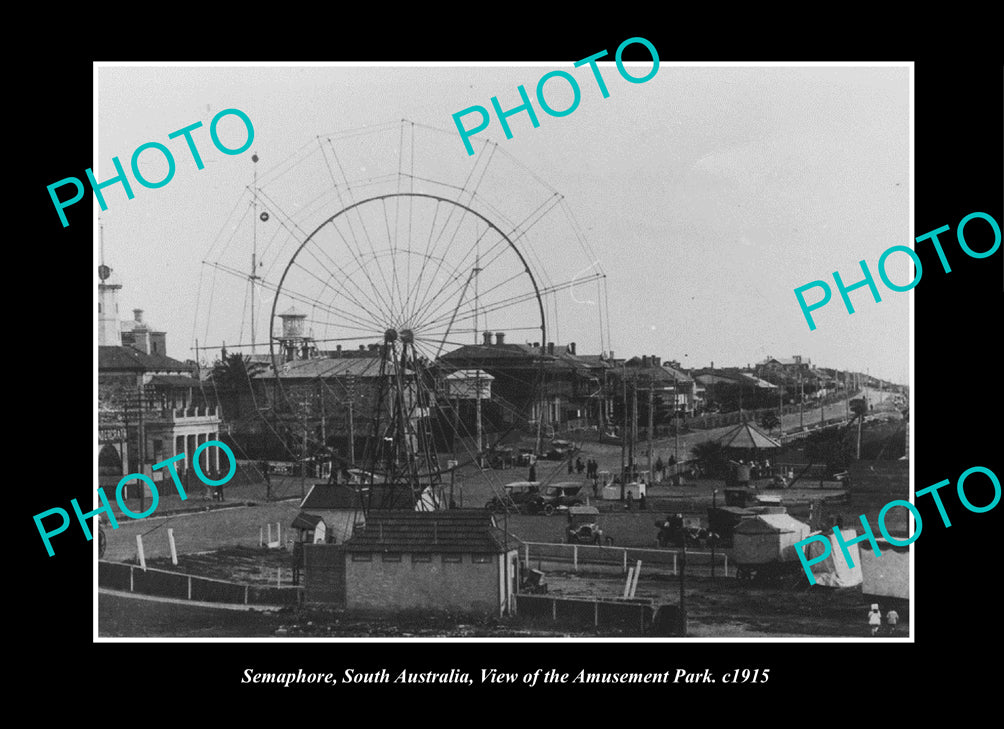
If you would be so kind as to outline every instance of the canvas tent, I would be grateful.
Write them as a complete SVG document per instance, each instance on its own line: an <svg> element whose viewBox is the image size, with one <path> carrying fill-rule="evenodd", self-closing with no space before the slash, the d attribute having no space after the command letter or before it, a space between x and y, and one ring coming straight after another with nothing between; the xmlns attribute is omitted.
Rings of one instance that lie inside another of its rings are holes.
<svg viewBox="0 0 1004 729"><path fill-rule="evenodd" d="M733 530L733 555L736 563L749 565L766 564L781 561L798 561L798 556L793 544L807 537L811 527L787 514L762 514L743 520Z"/></svg>
<svg viewBox="0 0 1004 729"><path fill-rule="evenodd" d="M870 548L861 551L862 593L868 595L909 599L910 547L895 547L882 537L875 537L882 556L876 557Z"/></svg>
<svg viewBox="0 0 1004 729"><path fill-rule="evenodd" d="M851 544L847 548L854 566L849 568L835 535L831 532L828 537L830 544L830 551L826 559L811 565L811 570L818 585L834 587L849 587L862 584L862 553L858 548L858 544ZM826 550L819 540L814 540L805 547L807 559L812 559L821 555ZM845 543L852 541L856 536L856 530L841 528L841 534L844 538ZM821 535L826 536L820 532L814 532L811 536ZM871 554L870 548L865 552Z"/></svg>

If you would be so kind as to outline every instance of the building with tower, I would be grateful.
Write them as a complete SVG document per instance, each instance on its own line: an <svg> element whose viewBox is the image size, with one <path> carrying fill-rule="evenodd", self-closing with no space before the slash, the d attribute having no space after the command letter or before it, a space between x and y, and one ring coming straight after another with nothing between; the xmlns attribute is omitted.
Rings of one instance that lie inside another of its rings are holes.
<svg viewBox="0 0 1004 729"><path fill-rule="evenodd" d="M219 440L221 421L215 403L207 397L194 365L168 357L166 353L166 334L155 330L143 321L143 310L134 309L134 319L124 326L119 317L118 291L123 287L116 279L111 268L103 263L99 266L98 397L99 442L98 447L98 478L100 487L114 489L124 475L142 472L157 481L171 478L166 468L153 472L152 465L184 452L188 457L178 463L178 472L191 483L192 458L197 447L209 440ZM213 447L200 453L200 466L207 475L220 472L220 451ZM126 488L137 495L142 482L133 481ZM224 457L224 473L228 466Z"/></svg>

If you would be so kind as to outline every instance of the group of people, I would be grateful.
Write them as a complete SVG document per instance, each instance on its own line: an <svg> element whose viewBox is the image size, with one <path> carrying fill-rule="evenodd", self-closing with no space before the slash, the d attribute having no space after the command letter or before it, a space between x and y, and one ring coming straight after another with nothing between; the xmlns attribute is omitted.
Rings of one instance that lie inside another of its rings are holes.
<svg viewBox="0 0 1004 729"><path fill-rule="evenodd" d="M670 455L668 462L664 462L661 457L662 456L657 457L656 461L653 467L654 469L653 480L656 482L660 482L665 481L666 471L676 465L677 462L675 456Z"/></svg>
<svg viewBox="0 0 1004 729"><path fill-rule="evenodd" d="M871 608L868 614L868 621L871 631L872 636L878 635L882 628L883 622L882 615L878 604L871 604ZM887 635L896 635L899 616L895 609L890 609L887 613L885 619L886 623Z"/></svg>
<svg viewBox="0 0 1004 729"><path fill-rule="evenodd" d="M739 465L748 465L750 468L750 478L754 480L762 478L767 478L773 475L769 459L751 459L747 462L742 459L738 461ZM794 476L793 471L789 475L789 479Z"/></svg>

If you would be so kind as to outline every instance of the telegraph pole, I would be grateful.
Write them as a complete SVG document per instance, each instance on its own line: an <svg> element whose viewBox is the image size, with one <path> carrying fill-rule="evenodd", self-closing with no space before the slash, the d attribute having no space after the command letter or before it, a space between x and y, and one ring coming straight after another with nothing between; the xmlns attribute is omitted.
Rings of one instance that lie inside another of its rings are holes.
<svg viewBox="0 0 1004 729"><path fill-rule="evenodd" d="M652 442L652 435L654 420L653 414L654 406L654 398L653 385L654 376L650 376L648 399L648 447L647 458L650 484L653 478L653 468L652 457L653 453Z"/></svg>
<svg viewBox="0 0 1004 729"><path fill-rule="evenodd" d="M803 411L804 405L804 385L803 376L800 370L799 375L799 379L800 395L799 404L800 428L804 427Z"/></svg>

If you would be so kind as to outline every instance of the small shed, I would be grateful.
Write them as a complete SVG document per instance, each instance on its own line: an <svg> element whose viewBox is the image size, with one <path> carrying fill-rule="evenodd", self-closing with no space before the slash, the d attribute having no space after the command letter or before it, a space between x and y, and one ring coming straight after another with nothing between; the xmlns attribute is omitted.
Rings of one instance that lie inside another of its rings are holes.
<svg viewBox="0 0 1004 729"><path fill-rule="evenodd" d="M799 521L787 514L763 514L741 521L733 530L733 557L738 564L764 564L780 561L798 561L798 555L794 544L808 536L811 531L809 525Z"/></svg>
<svg viewBox="0 0 1004 729"><path fill-rule="evenodd" d="M345 608L378 611L416 609L456 610L500 615L508 610L519 581L518 538L497 528L491 515L481 509L457 509L432 512L413 511L370 511L365 527L356 530L352 538L336 549L344 556L340 569ZM312 559L312 551L308 547L306 565L307 599L311 600L312 582L323 586L332 583L324 574L323 560ZM311 565L319 565L320 571L313 570Z"/></svg>
<svg viewBox="0 0 1004 729"><path fill-rule="evenodd" d="M323 519L319 516L300 512L290 526L299 533L296 541L304 543L326 543L327 539L327 528Z"/></svg>

